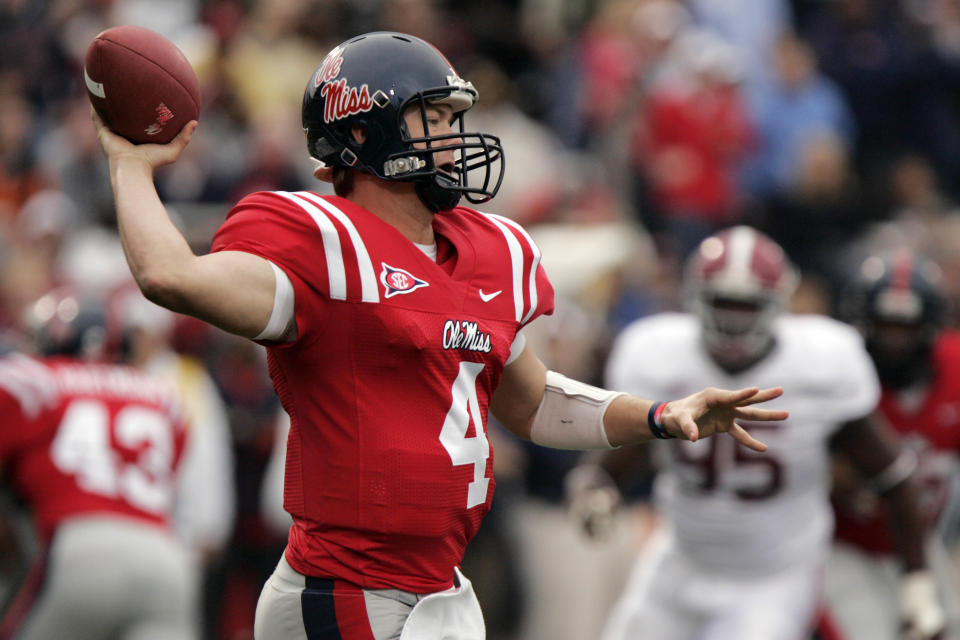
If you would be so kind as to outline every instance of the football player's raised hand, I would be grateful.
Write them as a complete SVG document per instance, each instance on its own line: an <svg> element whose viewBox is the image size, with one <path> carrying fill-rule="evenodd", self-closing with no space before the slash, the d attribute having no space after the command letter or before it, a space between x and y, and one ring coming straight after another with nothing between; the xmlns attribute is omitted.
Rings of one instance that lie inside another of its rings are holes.
<svg viewBox="0 0 960 640"><path fill-rule="evenodd" d="M91 117L98 134L98 138L109 160L113 161L122 157L139 159L152 169L167 164L173 163L179 156L190 141L198 124L196 120L189 121L172 141L167 144L134 144L111 130L91 107Z"/></svg>
<svg viewBox="0 0 960 640"><path fill-rule="evenodd" d="M767 446L750 435L736 420L763 421L778 421L786 419L788 415L787 411L766 409L751 406L780 397L784 391L779 387L760 390L755 387L733 390L726 390L710 387L684 398L666 403L659 418L663 426L670 435L692 441L720 433L728 433L740 444L757 451L765 451Z"/></svg>

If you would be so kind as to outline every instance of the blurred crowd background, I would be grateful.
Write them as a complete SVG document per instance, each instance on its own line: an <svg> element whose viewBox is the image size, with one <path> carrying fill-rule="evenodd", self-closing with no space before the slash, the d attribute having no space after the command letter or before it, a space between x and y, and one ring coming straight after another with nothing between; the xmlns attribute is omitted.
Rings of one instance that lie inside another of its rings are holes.
<svg viewBox="0 0 960 640"><path fill-rule="evenodd" d="M500 135L506 149L507 175L499 196L482 208L523 222L541 246L545 265L559 294L557 313L532 327L538 351L553 370L598 383L609 341L624 324L646 313L682 306L680 276L685 255L706 235L737 222L754 225L779 241L803 273L794 308L832 314L855 265L870 251L908 245L941 263L954 327L960 296L960 0L115 0L0 0L0 331L8 347L17 349L24 310L38 295L63 283L110 289L130 278L115 232L108 171L92 125L82 75L84 50L99 31L118 24L139 24L163 33L180 46L200 76L204 102L197 133L181 160L157 174L158 189L190 242L202 253L232 203L248 192L264 189L327 191L312 176L299 119L304 83L329 49L353 34L382 29L411 33L434 43L481 93L481 101L467 116L467 128ZM499 486L493 510L466 561L486 610L491 638L588 638L619 588L643 527L641 514L627 537L602 549L586 544L562 513L563 475L577 459L573 453L537 450L499 433L493 425ZM263 480L278 433L278 403L269 384L262 348L187 318L176 318L159 332L173 349L204 364L223 400L236 499L224 537L206 551L205 638L249 640L256 597L284 547L283 519L269 515L278 491ZM14 577L21 563L0 563Z"/></svg>

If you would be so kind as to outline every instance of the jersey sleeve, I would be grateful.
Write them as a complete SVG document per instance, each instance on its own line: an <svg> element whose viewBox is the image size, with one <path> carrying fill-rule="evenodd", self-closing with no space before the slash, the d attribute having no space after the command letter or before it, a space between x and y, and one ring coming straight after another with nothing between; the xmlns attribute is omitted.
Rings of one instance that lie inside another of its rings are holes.
<svg viewBox="0 0 960 640"><path fill-rule="evenodd" d="M554 291L546 272L541 263L541 251L527 231L519 224L503 216L492 214L483 214L499 230L506 242L509 259L516 320L522 328L541 315L551 315L554 310Z"/></svg>
<svg viewBox="0 0 960 640"><path fill-rule="evenodd" d="M862 337L855 328L830 318L810 317L807 321L807 334L804 349L808 380L822 390L818 397L816 410L839 423L863 417L875 409L879 401L881 391L880 384L875 368L864 346Z"/></svg>
<svg viewBox="0 0 960 640"><path fill-rule="evenodd" d="M316 332L318 323L324 316L324 304L330 299L326 263L323 259L323 238L317 225L304 209L295 205L284 192L257 192L247 196L234 206L214 236L211 251L239 251L253 254L268 260L284 271L293 285L295 298L295 315L298 332L297 343L307 340Z"/></svg>

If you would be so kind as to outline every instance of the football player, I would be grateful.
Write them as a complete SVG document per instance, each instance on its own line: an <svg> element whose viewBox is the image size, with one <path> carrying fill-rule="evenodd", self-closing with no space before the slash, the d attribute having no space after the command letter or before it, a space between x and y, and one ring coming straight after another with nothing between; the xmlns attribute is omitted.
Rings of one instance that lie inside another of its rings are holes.
<svg viewBox="0 0 960 640"><path fill-rule="evenodd" d="M847 640L896 640L901 638L898 612L909 607L925 607L931 619L951 612L950 638L960 637L956 614L960 601L956 587L955 566L946 550L956 545L960 443L960 334L944 327L945 302L941 289L939 268L934 262L909 250L868 257L861 265L841 307L842 316L862 331L868 352L876 365L882 388L879 410L905 442L904 472L913 467L926 524L936 532L929 541L927 552L932 572L901 578L894 536L889 527L888 516L870 483L857 476L844 455L837 453L834 503L837 524L834 547L827 574L828 615Z"/></svg>
<svg viewBox="0 0 960 640"><path fill-rule="evenodd" d="M29 311L34 322L39 355L9 354L0 359L0 464L7 483L30 510L42 548L34 568L0 624L0 638L47 640L52 638L189 640L196 637L196 574L189 550L173 532L172 521L178 466L185 440L185 427L173 388L138 369L105 361L108 330L102 307L70 291L58 290L41 297Z"/></svg>
<svg viewBox="0 0 960 640"><path fill-rule="evenodd" d="M664 523L642 552L619 603L615 605L603 637L608 640L648 637L660 640L763 640L806 637L812 630L820 604L824 567L833 528L829 499L829 446L839 446L874 484L895 516L904 544L900 558L909 572L923 572L922 529L896 443L871 417L880 395L876 373L857 330L828 317L785 313L798 276L779 246L766 236L747 226L735 226L705 240L687 261L684 282L689 308L687 313L663 313L636 320L615 339L606 372L609 387L648 397L672 397L706 385L736 386L747 380L782 383L785 395L772 405L791 412L786 422L745 425L769 446L762 456L718 438L699 441L669 440L659 452L661 464L653 494ZM602 463L615 470L612 458Z"/></svg>
<svg viewBox="0 0 960 640"><path fill-rule="evenodd" d="M257 192L240 200L214 237L211 254L195 256L169 217L153 185L154 168L176 160L198 125L191 121L170 145L130 145L93 117L109 162L120 230L132 273L149 299L266 345L272 382L291 421L287 443L283 505L292 517L287 548L261 594L254 623L257 640L427 638L475 639L485 637L482 615L470 583L458 569L466 546L489 509L493 493L492 456L485 425L489 411L517 435L545 446L590 449L667 437L696 440L722 431L748 447L763 449L735 420L780 420L786 413L754 406L780 395L780 388L707 389L670 402L648 420L653 401L588 386L548 371L526 345L521 328L553 308L553 290L540 262L540 252L524 229L509 219L458 206L462 197L474 205L492 199L502 181L504 153L496 136L465 130L464 115L479 99L476 91L429 42L402 33L375 32L348 39L329 53L308 80L301 110L309 154L318 163L314 176L333 183L334 197L308 192Z"/></svg>

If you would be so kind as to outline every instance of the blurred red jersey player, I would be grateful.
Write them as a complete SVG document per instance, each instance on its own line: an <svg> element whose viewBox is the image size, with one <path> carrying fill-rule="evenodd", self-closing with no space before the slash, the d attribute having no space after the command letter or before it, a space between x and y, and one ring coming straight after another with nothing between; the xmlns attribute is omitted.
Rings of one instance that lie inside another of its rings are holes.
<svg viewBox="0 0 960 640"><path fill-rule="evenodd" d="M929 259L907 250L892 254L870 256L862 264L846 300L845 314L861 331L883 386L879 411L902 438L907 452L900 465L900 474L912 474L921 491L920 498L926 522L934 532L927 551L932 572L919 581L897 583L896 543L889 526L889 516L876 499L875 488L851 474L844 458L838 459L833 503L836 516L836 540L828 574L829 613L849 640L883 640L900 638L896 612L906 601L929 601L935 606L938 598L948 617L950 638L960 631L960 618L954 566L947 558L947 550L956 544L957 511L960 492L960 333L945 328L946 301L941 290L939 267Z"/></svg>
<svg viewBox="0 0 960 640"><path fill-rule="evenodd" d="M41 547L39 559L0 626L0 637L24 640L76 637L88 639L142 637L178 639L196 638L193 569L188 549L176 538L171 525L178 463L185 443L185 428L173 388L137 369L105 361L107 329L104 314L92 301L65 290L45 295L32 308L38 355L10 354L0 359L0 464L6 481L32 513Z"/></svg>

